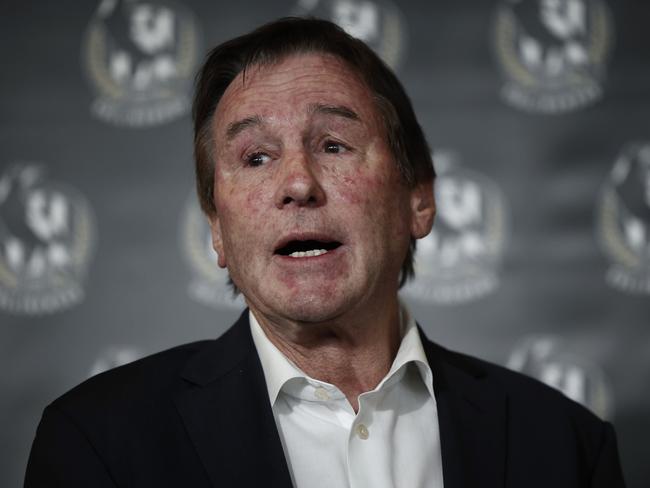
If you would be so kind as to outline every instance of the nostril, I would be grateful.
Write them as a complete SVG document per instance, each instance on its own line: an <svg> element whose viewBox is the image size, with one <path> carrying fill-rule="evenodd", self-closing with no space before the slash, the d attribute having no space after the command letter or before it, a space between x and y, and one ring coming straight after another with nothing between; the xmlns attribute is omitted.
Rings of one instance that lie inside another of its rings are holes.
<svg viewBox="0 0 650 488"><path fill-rule="evenodd" d="M274 201L275 205L279 208L289 207L294 205L298 207L308 206L311 207L317 207L325 203L325 193L317 181L312 178L308 179L295 177L297 178L288 178L279 185L276 191Z"/></svg>

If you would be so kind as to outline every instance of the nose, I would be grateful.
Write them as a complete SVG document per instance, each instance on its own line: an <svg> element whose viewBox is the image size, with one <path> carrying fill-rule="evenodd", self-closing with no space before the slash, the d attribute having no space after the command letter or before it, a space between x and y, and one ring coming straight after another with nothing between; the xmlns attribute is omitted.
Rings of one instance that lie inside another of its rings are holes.
<svg viewBox="0 0 650 488"><path fill-rule="evenodd" d="M290 205L294 205L300 207L319 207L325 203L325 193L314 170L313 161L302 151L291 154L288 154L280 164L278 179L279 183L274 198L276 207L280 209Z"/></svg>

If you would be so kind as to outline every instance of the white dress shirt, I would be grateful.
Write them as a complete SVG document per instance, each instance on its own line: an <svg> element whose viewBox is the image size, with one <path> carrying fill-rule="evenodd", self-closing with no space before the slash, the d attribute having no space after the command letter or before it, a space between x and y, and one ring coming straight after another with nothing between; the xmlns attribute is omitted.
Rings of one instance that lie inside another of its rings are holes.
<svg viewBox="0 0 650 488"><path fill-rule="evenodd" d="M270 401L293 483L297 488L389 488L443 487L437 408L433 389L432 376L414 320L410 318L406 310L402 307L401 314L402 341L390 370L374 390L358 395L359 409L357 415L345 396L336 386L309 377L277 349L267 337L252 313L249 317L252 335L264 372Z"/></svg>

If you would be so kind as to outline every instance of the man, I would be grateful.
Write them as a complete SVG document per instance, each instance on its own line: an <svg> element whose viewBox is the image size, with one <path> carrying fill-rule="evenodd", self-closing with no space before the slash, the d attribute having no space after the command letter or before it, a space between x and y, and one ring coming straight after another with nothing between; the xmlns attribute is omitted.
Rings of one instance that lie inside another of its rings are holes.
<svg viewBox="0 0 650 488"><path fill-rule="evenodd" d="M26 486L105 487L217 486L380 487L623 487L613 429L578 405L537 382L487 363L446 350L427 340L398 300L398 288L413 272L414 241L430 232L435 211L432 186L434 174L427 144L402 86L369 48L327 21L283 19L213 49L199 75L194 107L197 183L200 202L211 223L214 249L250 308L221 338L177 347L92 378L46 407L27 468Z"/></svg>

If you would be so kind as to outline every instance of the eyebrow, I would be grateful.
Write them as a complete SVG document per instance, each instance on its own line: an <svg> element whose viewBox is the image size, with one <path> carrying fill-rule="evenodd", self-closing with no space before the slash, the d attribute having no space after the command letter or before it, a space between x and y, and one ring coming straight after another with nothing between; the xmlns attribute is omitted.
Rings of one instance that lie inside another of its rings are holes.
<svg viewBox="0 0 650 488"><path fill-rule="evenodd" d="M226 137L229 141L235 138L239 134L246 129L252 127L263 125L263 121L259 115L255 115L230 123L226 131Z"/></svg>
<svg viewBox="0 0 650 488"><path fill-rule="evenodd" d="M357 121L361 120L359 116L355 111L348 107L341 105L313 104L309 105L309 112L317 114L333 115L338 116L352 120Z"/></svg>

